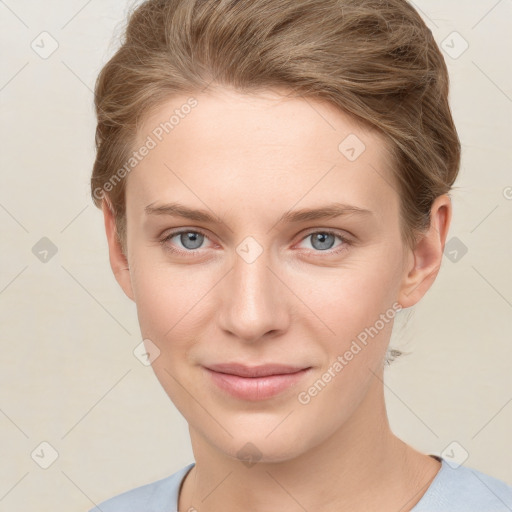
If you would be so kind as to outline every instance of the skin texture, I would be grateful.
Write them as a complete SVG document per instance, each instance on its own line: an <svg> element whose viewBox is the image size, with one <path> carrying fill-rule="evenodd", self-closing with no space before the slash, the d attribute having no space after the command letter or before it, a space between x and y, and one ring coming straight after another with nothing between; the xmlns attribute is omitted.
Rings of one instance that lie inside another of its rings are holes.
<svg viewBox="0 0 512 512"><path fill-rule="evenodd" d="M393 324L391 319L307 404L298 402L298 394L310 388L349 349L354 339L396 304L406 309L417 303L432 285L439 269L452 211L449 196L439 196L432 206L430 228L413 251L402 244L399 226L399 197L391 175L383 138L325 102L285 97L277 90L248 95L220 87L194 96L199 104L127 175L127 258L122 252L114 230L114 218L105 200L103 207L112 270L127 296L136 302L141 332L161 352L152 364L161 385L188 422L196 465L188 474L180 491L179 510L218 511L260 510L307 511L409 510L418 502L439 469L440 463L400 441L390 430L384 402L383 363ZM202 365L234 361L251 366L272 362L313 368L298 384L269 399L250 402L229 396L214 386ZM320 207L333 202L355 205L373 212L294 223L277 221L289 210ZM161 205L171 201L207 211L219 220L215 223L145 213L146 205ZM141 123L139 142L143 143L156 127L189 99L186 95L168 101ZM365 151L352 162L337 147L351 133L365 144ZM177 227L205 233L192 245L178 235L163 244L159 241ZM236 251L248 236L262 252L250 264ZM326 239L326 250L309 236L330 229L352 242L346 245L336 237ZM195 256L170 252L171 247L185 252L195 246ZM247 451L255 464L240 460Z"/></svg>

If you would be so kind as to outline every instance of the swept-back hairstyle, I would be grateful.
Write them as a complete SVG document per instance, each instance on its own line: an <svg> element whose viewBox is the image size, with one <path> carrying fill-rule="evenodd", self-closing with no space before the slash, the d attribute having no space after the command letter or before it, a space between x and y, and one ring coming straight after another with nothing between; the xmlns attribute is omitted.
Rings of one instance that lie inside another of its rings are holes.
<svg viewBox="0 0 512 512"><path fill-rule="evenodd" d="M448 102L449 80L446 64L430 30L415 9L405 0L147 0L134 9L129 18L121 46L99 73L95 89L95 102L97 117L96 141L97 153L91 180L91 195L97 207L105 198L115 215L117 234L126 254L126 212L125 195L126 165L133 153L138 128L145 117L174 95L197 94L210 84L250 93L276 88L288 90L297 96L325 100L383 135L400 201L400 224L403 241L412 248L430 222L430 209L435 198L449 192L456 178L460 163L460 144Z"/></svg>

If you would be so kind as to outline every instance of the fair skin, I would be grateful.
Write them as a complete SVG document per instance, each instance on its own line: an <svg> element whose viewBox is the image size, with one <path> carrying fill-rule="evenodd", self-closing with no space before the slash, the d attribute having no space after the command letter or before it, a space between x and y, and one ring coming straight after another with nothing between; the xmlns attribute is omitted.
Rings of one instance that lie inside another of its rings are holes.
<svg viewBox="0 0 512 512"><path fill-rule="evenodd" d="M405 444L390 431L384 402L383 365L393 322L387 322L323 389L306 404L298 400L299 393L309 389L350 347L353 340L396 303L407 309L421 300L436 278L451 217L449 196L438 196L431 209L431 227L412 250L403 244L399 223L399 198L389 167L383 139L327 103L309 99L285 98L276 91L249 95L221 88L194 96L199 104L128 174L126 186L127 224L127 257L115 237L114 217L104 200L103 209L112 269L122 289L136 304L142 336L156 345L161 352L153 362L154 372L168 395L188 422L196 466L186 476L179 497L179 510L204 512L265 511L407 511L417 503L440 468L439 462ZM217 388L203 365L236 361L249 366L271 362L310 368L295 384L273 397L256 401L237 398ZM371 211L313 220L278 221L285 212L322 207L335 201ZM215 222L145 212L145 208L172 202L208 211ZM188 96L178 96L163 105L140 124L140 144L157 126L188 100ZM367 147L357 159L351 162L337 147L350 134L355 134ZM236 249L250 235L262 251L250 264ZM194 244L178 234L160 244L177 227L197 233ZM253 464L245 464L239 452L249 442L256 451ZM334 230L325 248L310 235Z"/></svg>

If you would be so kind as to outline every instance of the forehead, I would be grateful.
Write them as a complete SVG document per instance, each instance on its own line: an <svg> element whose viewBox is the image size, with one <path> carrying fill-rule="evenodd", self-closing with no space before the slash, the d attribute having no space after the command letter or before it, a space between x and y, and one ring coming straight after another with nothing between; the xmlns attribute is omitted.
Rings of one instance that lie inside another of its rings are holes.
<svg viewBox="0 0 512 512"><path fill-rule="evenodd" d="M334 201L350 204L380 212L396 213L398 197L389 168L390 159L384 139L375 131L369 129L332 105L315 99L285 97L282 90L269 90L256 94L244 94L228 89L216 89L205 94L175 96L159 106L142 123L138 132L137 148L149 142L152 148L129 175L127 183L127 206L134 204L140 209L153 202L177 200L199 205L198 200L203 198L220 207L224 204L260 211L270 205L279 213L299 202L301 207Z"/></svg>

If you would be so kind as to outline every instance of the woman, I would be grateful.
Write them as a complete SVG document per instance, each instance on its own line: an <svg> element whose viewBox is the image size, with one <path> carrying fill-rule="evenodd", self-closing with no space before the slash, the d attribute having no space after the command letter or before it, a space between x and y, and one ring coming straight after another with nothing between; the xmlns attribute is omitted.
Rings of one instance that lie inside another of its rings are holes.
<svg viewBox="0 0 512 512"><path fill-rule="evenodd" d="M167 394L188 422L195 462L166 478L124 493L97 506L100 511L311 511L499 511L512 509L512 488L488 475L415 450L390 432L383 391L383 368L397 353L388 348L395 314L416 304L433 284L440 266L452 212L449 193L459 170L460 145L448 102L448 73L433 36L415 10L403 0L149 0L140 5L130 17L123 45L102 70L96 84L97 154L91 183L92 199L103 210L112 269L125 294L135 302L147 357Z"/></svg>

